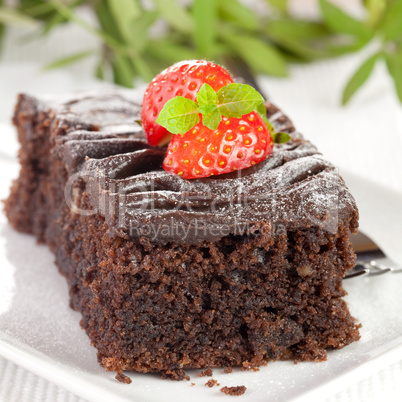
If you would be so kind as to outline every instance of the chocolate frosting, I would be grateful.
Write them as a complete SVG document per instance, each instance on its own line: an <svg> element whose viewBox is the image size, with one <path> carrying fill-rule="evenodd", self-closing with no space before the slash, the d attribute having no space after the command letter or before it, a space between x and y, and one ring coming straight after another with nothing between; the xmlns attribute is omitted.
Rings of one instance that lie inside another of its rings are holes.
<svg viewBox="0 0 402 402"><path fill-rule="evenodd" d="M56 110L53 122L57 135L56 153L65 163L68 174L82 178L94 212L104 216L112 232L121 236L137 238L144 237L154 242L175 242L185 244L199 244L205 241L216 241L227 235L250 234L262 229L271 231L294 230L315 227L336 233L340 224L345 225L354 233L357 229L357 209L354 200L334 166L325 160L313 145L297 132L289 119L271 103L266 104L268 117L277 131L285 131L291 135L291 140L285 144L275 145L273 153L264 161L250 168L228 174L203 179L187 180L162 170L162 165L166 149L148 146L141 128L136 122L140 117L141 91L112 90L100 93L88 93L64 99L44 98L37 107Z"/></svg>

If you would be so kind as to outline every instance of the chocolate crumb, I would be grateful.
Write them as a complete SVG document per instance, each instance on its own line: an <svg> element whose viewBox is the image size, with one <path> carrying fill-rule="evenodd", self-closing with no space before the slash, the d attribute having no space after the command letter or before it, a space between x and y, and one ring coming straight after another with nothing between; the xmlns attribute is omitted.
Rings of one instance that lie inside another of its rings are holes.
<svg viewBox="0 0 402 402"><path fill-rule="evenodd" d="M217 380L213 379L208 380L205 384L205 386L209 386L207 387L211 388L215 385L217 385Z"/></svg>
<svg viewBox="0 0 402 402"><path fill-rule="evenodd" d="M234 372L233 371L232 367L228 366L230 367L225 367L223 371L226 375L227 374Z"/></svg>
<svg viewBox="0 0 402 402"><path fill-rule="evenodd" d="M117 373L117 375L115 377L118 381L124 383L129 384L133 381L130 378L122 373Z"/></svg>
<svg viewBox="0 0 402 402"><path fill-rule="evenodd" d="M161 378L164 379L169 379L178 381L185 380L189 381L190 379L190 377L181 369L175 369L171 370L166 370L160 373Z"/></svg>
<svg viewBox="0 0 402 402"><path fill-rule="evenodd" d="M214 375L213 374L213 372L211 368L207 368L206 370L202 371L198 374L199 377L210 376Z"/></svg>
<svg viewBox="0 0 402 402"><path fill-rule="evenodd" d="M221 388L220 391L227 395L235 396L239 396L244 394L247 388L243 385L241 386L228 387L226 386Z"/></svg>
<svg viewBox="0 0 402 402"><path fill-rule="evenodd" d="M195 386L196 384L195 383L191 383L191 386Z"/></svg>

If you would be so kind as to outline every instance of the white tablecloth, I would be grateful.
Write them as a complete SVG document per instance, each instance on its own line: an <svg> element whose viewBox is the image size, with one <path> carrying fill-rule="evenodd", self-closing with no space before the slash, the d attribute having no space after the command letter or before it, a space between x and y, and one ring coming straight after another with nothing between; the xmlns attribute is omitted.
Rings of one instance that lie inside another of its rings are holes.
<svg viewBox="0 0 402 402"><path fill-rule="evenodd" d="M339 107L342 85L366 55L367 51L360 54L310 65L292 67L290 78L280 79L261 77L260 81L270 98L289 114L300 131L315 143L328 158L342 169L346 169L402 192L402 109L398 103L384 65L378 65L368 85L363 88L347 108ZM52 36L41 41L22 43L19 38L27 32L12 31L5 45L3 58L0 64L0 123L8 122L11 115L16 93L20 91L61 93L69 90L90 88L103 85L93 80L88 71L88 66L93 65L93 60L79 63L68 70L68 74L61 72L40 73L38 66L75 51L84 50L96 46L96 40L84 33L78 28L60 28ZM82 399L0 357L0 402L20 402L29 401L52 402L78 402ZM386 367L378 367L378 372L345 390L341 390L337 395L328 395L327 402L354 401L393 401L402 400L402 361Z"/></svg>

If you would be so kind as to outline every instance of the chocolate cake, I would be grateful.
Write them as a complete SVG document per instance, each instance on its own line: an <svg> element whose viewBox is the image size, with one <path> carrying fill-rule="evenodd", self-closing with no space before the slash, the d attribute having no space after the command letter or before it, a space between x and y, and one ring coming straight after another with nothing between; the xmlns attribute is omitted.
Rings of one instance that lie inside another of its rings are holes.
<svg viewBox="0 0 402 402"><path fill-rule="evenodd" d="M342 277L354 264L355 257L348 236L358 230L358 212L354 200L334 166L323 159L315 147L296 131L291 121L271 103L266 104L268 116L278 131L288 132L292 139L286 144L275 145L274 151L265 161L247 169L224 175L194 180L185 180L161 169L166 149L148 146L139 124L141 92L112 90L57 98L20 95L15 111L14 120L21 146L20 155L21 171L4 206L8 219L16 230L33 234L54 252L58 268L68 281L71 307L82 313L82 325L97 350L100 364L107 370L117 371L119 379L124 380L123 370L161 373L163 377L178 379L185 378L184 369L241 366L251 369L272 360L319 361L326 359L326 350L341 348L359 339L358 327L343 299Z"/></svg>

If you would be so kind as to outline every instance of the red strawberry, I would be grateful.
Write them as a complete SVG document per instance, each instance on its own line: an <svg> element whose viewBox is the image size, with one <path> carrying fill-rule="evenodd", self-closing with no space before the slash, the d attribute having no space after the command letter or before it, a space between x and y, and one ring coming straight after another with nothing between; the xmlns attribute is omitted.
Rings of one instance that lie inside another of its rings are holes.
<svg viewBox="0 0 402 402"><path fill-rule="evenodd" d="M228 118L224 117L216 130L212 130L199 123L183 135L174 135L169 145L163 166L166 171L177 174L187 179L198 178L226 173L246 168L262 161L272 152L273 142L268 129L261 118L255 111L240 118Z"/></svg>
<svg viewBox="0 0 402 402"><path fill-rule="evenodd" d="M208 61L200 60L192 60L179 62L165 70L153 79L146 91L144 96L141 114L142 124L147 136L147 140L150 145L163 145L169 142L172 136L166 129L155 122L160 112L167 101L177 96L181 96L192 100L196 100L196 95L202 85L207 83L216 91L233 81L229 73L219 65Z"/></svg>

